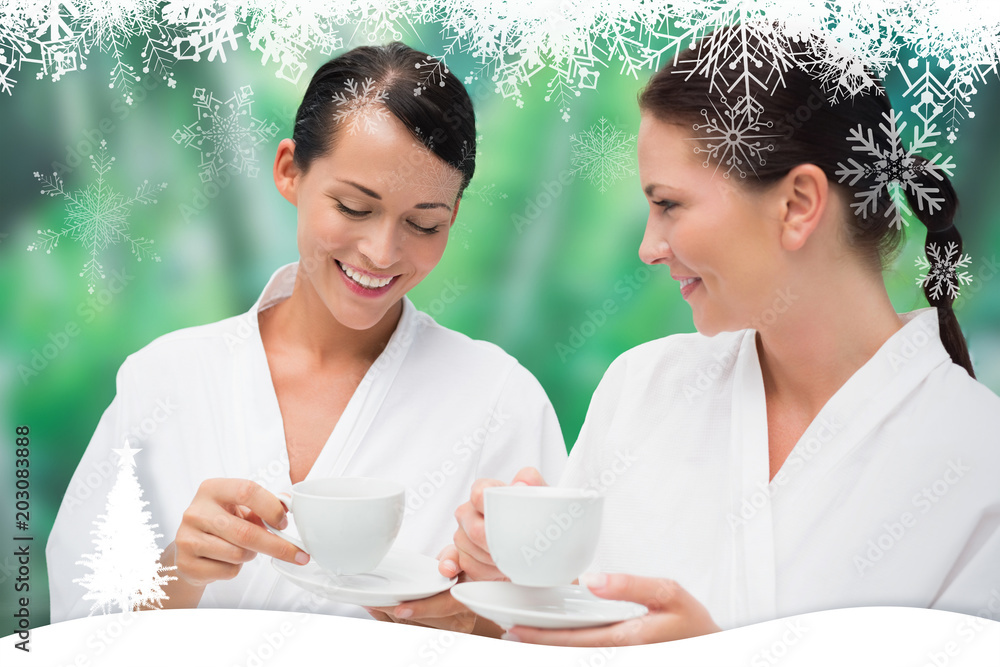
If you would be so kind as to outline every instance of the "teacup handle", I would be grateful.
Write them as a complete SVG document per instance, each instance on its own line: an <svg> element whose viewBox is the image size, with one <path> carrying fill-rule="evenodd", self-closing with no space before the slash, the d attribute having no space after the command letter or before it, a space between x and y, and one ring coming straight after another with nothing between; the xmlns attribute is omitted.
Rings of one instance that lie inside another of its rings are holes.
<svg viewBox="0 0 1000 667"><path fill-rule="evenodd" d="M288 534L284 531L272 526L266 522L263 522L266 529L272 533L290 542L306 553L306 549L301 540ZM291 513L291 498L290 494L283 492L274 493L285 507L287 512Z"/></svg>

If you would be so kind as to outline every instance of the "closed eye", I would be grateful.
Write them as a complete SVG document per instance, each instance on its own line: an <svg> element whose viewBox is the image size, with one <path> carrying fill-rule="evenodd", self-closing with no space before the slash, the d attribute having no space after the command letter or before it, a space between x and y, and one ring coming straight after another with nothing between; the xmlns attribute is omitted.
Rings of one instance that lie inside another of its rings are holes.
<svg viewBox="0 0 1000 667"><path fill-rule="evenodd" d="M348 207L338 200L335 200L337 209L346 216L357 219L362 219L371 213L371 211L360 211ZM435 225L431 227L425 227L411 220L406 221L416 233L429 235L437 233L440 229L441 225Z"/></svg>
<svg viewBox="0 0 1000 667"><path fill-rule="evenodd" d="M336 205L338 210L344 214L350 217L355 218L361 218L369 214L371 211L360 211L349 208L339 201L338 200Z"/></svg>
<svg viewBox="0 0 1000 667"><path fill-rule="evenodd" d="M668 211L679 205L677 203L669 200L662 200L660 201L652 201L652 205L653 204L662 208L665 212Z"/></svg>
<svg viewBox="0 0 1000 667"><path fill-rule="evenodd" d="M425 227L415 222L409 220L407 221L416 232L422 234L434 234L438 232L440 228L440 225L436 225L432 227Z"/></svg>

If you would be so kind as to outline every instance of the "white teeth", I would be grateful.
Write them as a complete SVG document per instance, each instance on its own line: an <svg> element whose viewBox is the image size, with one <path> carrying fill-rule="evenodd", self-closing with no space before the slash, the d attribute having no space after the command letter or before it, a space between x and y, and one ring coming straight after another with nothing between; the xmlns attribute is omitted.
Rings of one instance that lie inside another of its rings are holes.
<svg viewBox="0 0 1000 667"><path fill-rule="evenodd" d="M381 279L376 279L360 273L341 263L340 265L344 273L355 282L364 287L370 289L377 289L386 286L392 281L392 277Z"/></svg>
<svg viewBox="0 0 1000 667"><path fill-rule="evenodd" d="M681 288L683 288L701 279L697 278L686 278L688 279L683 279L680 284Z"/></svg>

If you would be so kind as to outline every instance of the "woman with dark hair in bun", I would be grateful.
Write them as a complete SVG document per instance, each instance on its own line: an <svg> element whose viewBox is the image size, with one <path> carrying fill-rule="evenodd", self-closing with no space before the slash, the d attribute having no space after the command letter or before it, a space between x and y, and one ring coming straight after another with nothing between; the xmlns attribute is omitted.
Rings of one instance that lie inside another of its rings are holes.
<svg viewBox="0 0 1000 667"><path fill-rule="evenodd" d="M118 372L116 397L103 416L69 487L77 488L96 467L115 463L126 438L142 452L136 471L153 521L170 541L159 561L173 567L164 606L293 609L369 617L362 608L314 598L279 575L261 555L300 565L308 562L307 554L264 528L286 524L286 509L276 496L300 480L336 476L394 479L407 487L406 515L394 547L435 557L452 539L455 511L478 476L511 478L523 460L533 461L552 475L558 474L567 456L555 414L537 379L500 348L441 327L405 297L438 263L475 167L475 118L471 101L461 82L439 62L398 42L382 47L359 47L331 60L315 72L298 111L293 137L280 141L273 170L277 190L297 209L299 261L276 271L249 312L227 320L167 334L128 358ZM86 615L91 607L85 588L74 581L86 573L80 557L93 550L90 532L115 480L110 474L83 499L69 493L58 513L47 548L53 622ZM471 631L476 617L464 613L447 619L448 626ZM172 406L154 429L138 428L162 405ZM455 607L445 592L425 604ZM457 574L457 564L442 562L443 571Z"/></svg>
<svg viewBox="0 0 1000 667"><path fill-rule="evenodd" d="M692 310L697 333L672 335L628 350L611 365L597 389L559 485L602 491L606 497L597 559L582 580L599 597L639 602L650 608L647 616L599 628L557 631L513 626L507 637L548 645L617 645L665 641L816 610L873 605L925 607L998 618L1000 610L1000 398L976 380L949 291L923 287L931 307L896 314L881 275L902 240L891 193L873 168L871 178L847 179L837 172L861 159L851 132L878 138L892 178L914 178L937 202L908 195L910 208L925 228L930 271L959 286L940 260L944 252L961 257L963 244L955 220L957 197L946 177L920 159L892 154L885 131L893 110L881 85L834 105L815 93L822 79L798 68L783 73L784 85L741 101L743 70L720 68L714 81L669 65L654 75L639 97L638 172L650 209L639 254L645 263L666 265ZM483 488L501 483L481 479L457 514L461 526L450 554L473 579L500 579L483 537ZM712 145L733 139L709 128L704 111L753 117L758 152L712 151ZM678 56L675 62L698 62L703 55L732 48L743 32L721 29ZM749 65L749 79L768 81L768 55ZM634 462L607 485L604 474L622 454ZM526 469L518 478L541 485L544 476ZM788 41L788 49L806 50L808 43Z"/></svg>

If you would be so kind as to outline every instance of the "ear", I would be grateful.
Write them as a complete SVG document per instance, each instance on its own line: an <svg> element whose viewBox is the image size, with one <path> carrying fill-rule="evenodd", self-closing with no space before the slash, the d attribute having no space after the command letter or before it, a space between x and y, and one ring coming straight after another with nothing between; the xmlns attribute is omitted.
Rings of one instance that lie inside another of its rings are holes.
<svg viewBox="0 0 1000 667"><path fill-rule="evenodd" d="M796 166L783 178L778 190L779 196L781 231L781 244L787 250L794 251L803 247L820 223L829 204L830 192L828 180L825 173L817 165L805 163Z"/></svg>
<svg viewBox="0 0 1000 667"><path fill-rule="evenodd" d="M456 201L453 210L453 214L451 219L449 223L449 227L453 226L459 209L459 205L461 201L461 196Z"/></svg>
<svg viewBox="0 0 1000 667"><path fill-rule="evenodd" d="M295 143L291 138L285 138L279 143L273 167L273 176L276 187L282 196L293 205L297 207L297 188L303 173L295 163L294 158Z"/></svg>

